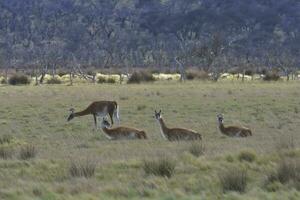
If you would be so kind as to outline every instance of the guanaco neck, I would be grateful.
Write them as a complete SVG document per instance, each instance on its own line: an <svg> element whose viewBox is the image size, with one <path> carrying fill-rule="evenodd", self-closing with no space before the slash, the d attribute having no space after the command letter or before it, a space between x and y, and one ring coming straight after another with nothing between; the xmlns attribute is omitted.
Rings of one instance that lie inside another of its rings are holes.
<svg viewBox="0 0 300 200"><path fill-rule="evenodd" d="M161 130L161 134L166 140L168 136L168 134L167 134L169 129L164 122L164 121L161 117L158 121L160 125Z"/></svg>
<svg viewBox="0 0 300 200"><path fill-rule="evenodd" d="M108 129L108 128L104 126L103 128L102 126L102 129L104 133L105 136L109 139L111 139L112 138L110 133L110 129Z"/></svg>
<svg viewBox="0 0 300 200"><path fill-rule="evenodd" d="M223 122L220 122L219 120L219 128L222 133L225 133L225 128Z"/></svg>
<svg viewBox="0 0 300 200"><path fill-rule="evenodd" d="M85 109L85 110L78 112L74 113L74 117L82 116L86 115L91 114L91 113L89 109Z"/></svg>

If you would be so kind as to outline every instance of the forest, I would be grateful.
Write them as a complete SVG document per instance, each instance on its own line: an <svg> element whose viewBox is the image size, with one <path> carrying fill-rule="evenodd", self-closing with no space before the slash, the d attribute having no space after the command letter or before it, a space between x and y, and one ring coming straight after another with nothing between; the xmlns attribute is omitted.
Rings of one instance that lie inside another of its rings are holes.
<svg viewBox="0 0 300 200"><path fill-rule="evenodd" d="M285 72L297 70L299 66L300 44L300 2L296 0L246 0L242 1L230 0L191 0L187 1L175 0L31 0L24 1L15 0L0 0L0 68L5 69L24 69L55 70L59 68L67 68L71 69L76 65L83 69L91 67L99 69L113 67L127 71L132 68L138 68L153 67L161 70L194 67L207 71L224 70L234 67L245 69L259 70L264 69L270 70L275 68Z"/></svg>

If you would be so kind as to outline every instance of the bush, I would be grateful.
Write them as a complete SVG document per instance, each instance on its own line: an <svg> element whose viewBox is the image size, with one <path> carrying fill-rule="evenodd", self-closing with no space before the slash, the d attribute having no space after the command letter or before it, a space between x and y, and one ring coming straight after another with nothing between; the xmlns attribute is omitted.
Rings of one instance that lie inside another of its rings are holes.
<svg viewBox="0 0 300 200"><path fill-rule="evenodd" d="M68 72L64 71L59 71L58 74L58 76L62 77L63 76L69 74Z"/></svg>
<svg viewBox="0 0 300 200"><path fill-rule="evenodd" d="M35 157L37 153L36 149L34 145L28 145L21 147L19 155L20 159L25 160L29 160L27 159L33 158Z"/></svg>
<svg viewBox="0 0 300 200"><path fill-rule="evenodd" d="M12 158L13 154L13 149L10 147L4 146L0 146L0 158L5 159L7 159Z"/></svg>
<svg viewBox="0 0 300 200"><path fill-rule="evenodd" d="M45 83L50 84L61 84L62 82L60 79L56 78L52 78L46 81L48 82Z"/></svg>
<svg viewBox="0 0 300 200"><path fill-rule="evenodd" d="M133 83L150 82L156 81L155 80L155 79L151 73L146 71L140 71L138 72L134 72L129 78L127 82L128 83L130 84Z"/></svg>
<svg viewBox="0 0 300 200"><path fill-rule="evenodd" d="M27 76L23 75L14 75L10 77L8 82L9 82L10 85L15 85L26 84L30 84L31 81L30 80Z"/></svg>
<svg viewBox="0 0 300 200"><path fill-rule="evenodd" d="M3 134L5 135L1 135L0 138L0 144L5 144L5 143L9 144L11 142L12 138L12 136L7 134Z"/></svg>
<svg viewBox="0 0 300 200"><path fill-rule="evenodd" d="M239 153L238 158L241 162L242 161L253 162L256 158L256 154L254 152L248 151L243 151Z"/></svg>
<svg viewBox="0 0 300 200"><path fill-rule="evenodd" d="M286 184L293 185L295 188L300 189L300 164L300 160L290 159L282 159L279 163L277 168L276 171L273 172L268 175L265 185L268 190L274 183L279 182L282 184Z"/></svg>
<svg viewBox="0 0 300 200"><path fill-rule="evenodd" d="M4 79L1 79L0 84L7 84L6 79L2 78Z"/></svg>
<svg viewBox="0 0 300 200"><path fill-rule="evenodd" d="M194 144L193 142L189 148L189 152L196 157L198 157L204 154L205 148L202 142L200 143L194 142Z"/></svg>
<svg viewBox="0 0 300 200"><path fill-rule="evenodd" d="M106 83L106 79L105 78L100 76L101 77L98 77L97 83L103 84L101 83Z"/></svg>
<svg viewBox="0 0 300 200"><path fill-rule="evenodd" d="M268 72L263 79L265 81L278 81L280 78L281 77L277 74L279 73L273 72Z"/></svg>
<svg viewBox="0 0 300 200"><path fill-rule="evenodd" d="M204 71L200 70L188 70L186 73L186 79L189 80L199 79L200 80L207 80L209 79L209 75Z"/></svg>
<svg viewBox="0 0 300 200"><path fill-rule="evenodd" d="M174 174L175 168L175 162L167 158L160 158L159 160L145 161L144 162L143 168L146 174L149 175L153 174L153 175L166 177L169 178Z"/></svg>
<svg viewBox="0 0 300 200"><path fill-rule="evenodd" d="M223 192L232 191L240 192L241 193L245 192L247 184L247 174L246 170L238 169L240 168L232 168L219 175L219 177L222 189L223 189Z"/></svg>
<svg viewBox="0 0 300 200"><path fill-rule="evenodd" d="M111 84L115 84L116 82L117 81L113 78L108 78L106 82Z"/></svg>
<svg viewBox="0 0 300 200"><path fill-rule="evenodd" d="M89 160L85 161L87 162L71 162L69 169L69 172L72 177L82 177L89 178L95 175L96 164L93 162Z"/></svg>

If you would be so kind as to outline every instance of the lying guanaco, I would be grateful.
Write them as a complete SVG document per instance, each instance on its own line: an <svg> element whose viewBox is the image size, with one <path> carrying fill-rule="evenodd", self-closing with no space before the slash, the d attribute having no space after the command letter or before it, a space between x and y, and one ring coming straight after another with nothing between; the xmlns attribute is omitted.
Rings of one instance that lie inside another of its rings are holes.
<svg viewBox="0 0 300 200"><path fill-rule="evenodd" d="M181 140L201 140L202 138L201 134L197 133L196 131L182 128L168 128L165 123L161 115L161 109L158 113L155 109L155 116L154 116L158 122L160 127L162 137L170 141Z"/></svg>
<svg viewBox="0 0 300 200"><path fill-rule="evenodd" d="M109 128L110 126L110 124L104 117L101 123L101 127L106 137L111 140L126 139L147 139L146 133L142 130L140 130L133 128L125 127L121 126L114 128Z"/></svg>
<svg viewBox="0 0 300 200"><path fill-rule="evenodd" d="M71 108L70 111L71 112L67 120L68 121L72 120L75 117L77 117L91 114L94 118L95 127L97 128L97 118L100 117L102 118L108 114L110 117L112 124L114 123L113 120L114 117L118 122L119 125L120 121L119 112L119 107L116 101L98 101L90 104L85 110L78 112L73 112L75 111L74 108Z"/></svg>
<svg viewBox="0 0 300 200"><path fill-rule="evenodd" d="M218 114L217 117L219 125L219 129L221 133L227 136L234 137L243 137L252 136L252 132L249 128L237 126L227 126L225 127L223 123L224 118L223 117L221 114Z"/></svg>

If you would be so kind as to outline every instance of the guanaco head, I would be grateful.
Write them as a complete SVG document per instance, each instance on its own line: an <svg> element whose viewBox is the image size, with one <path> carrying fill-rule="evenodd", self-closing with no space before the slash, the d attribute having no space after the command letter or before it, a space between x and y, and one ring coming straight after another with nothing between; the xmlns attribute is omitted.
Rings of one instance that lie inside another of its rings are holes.
<svg viewBox="0 0 300 200"><path fill-rule="evenodd" d="M67 121L69 121L73 119L74 117L74 113L75 109L74 108L70 108L69 112L70 111L69 117L68 115Z"/></svg>
<svg viewBox="0 0 300 200"><path fill-rule="evenodd" d="M161 119L162 115L161 117L161 109L158 113L155 109L155 113L154 118L158 120Z"/></svg>
<svg viewBox="0 0 300 200"><path fill-rule="evenodd" d="M218 114L217 117L219 123L222 124L224 119L222 115L223 114Z"/></svg>
<svg viewBox="0 0 300 200"><path fill-rule="evenodd" d="M102 122L101 123L101 128L107 128L111 127L110 123L108 122L106 118L103 118Z"/></svg>

